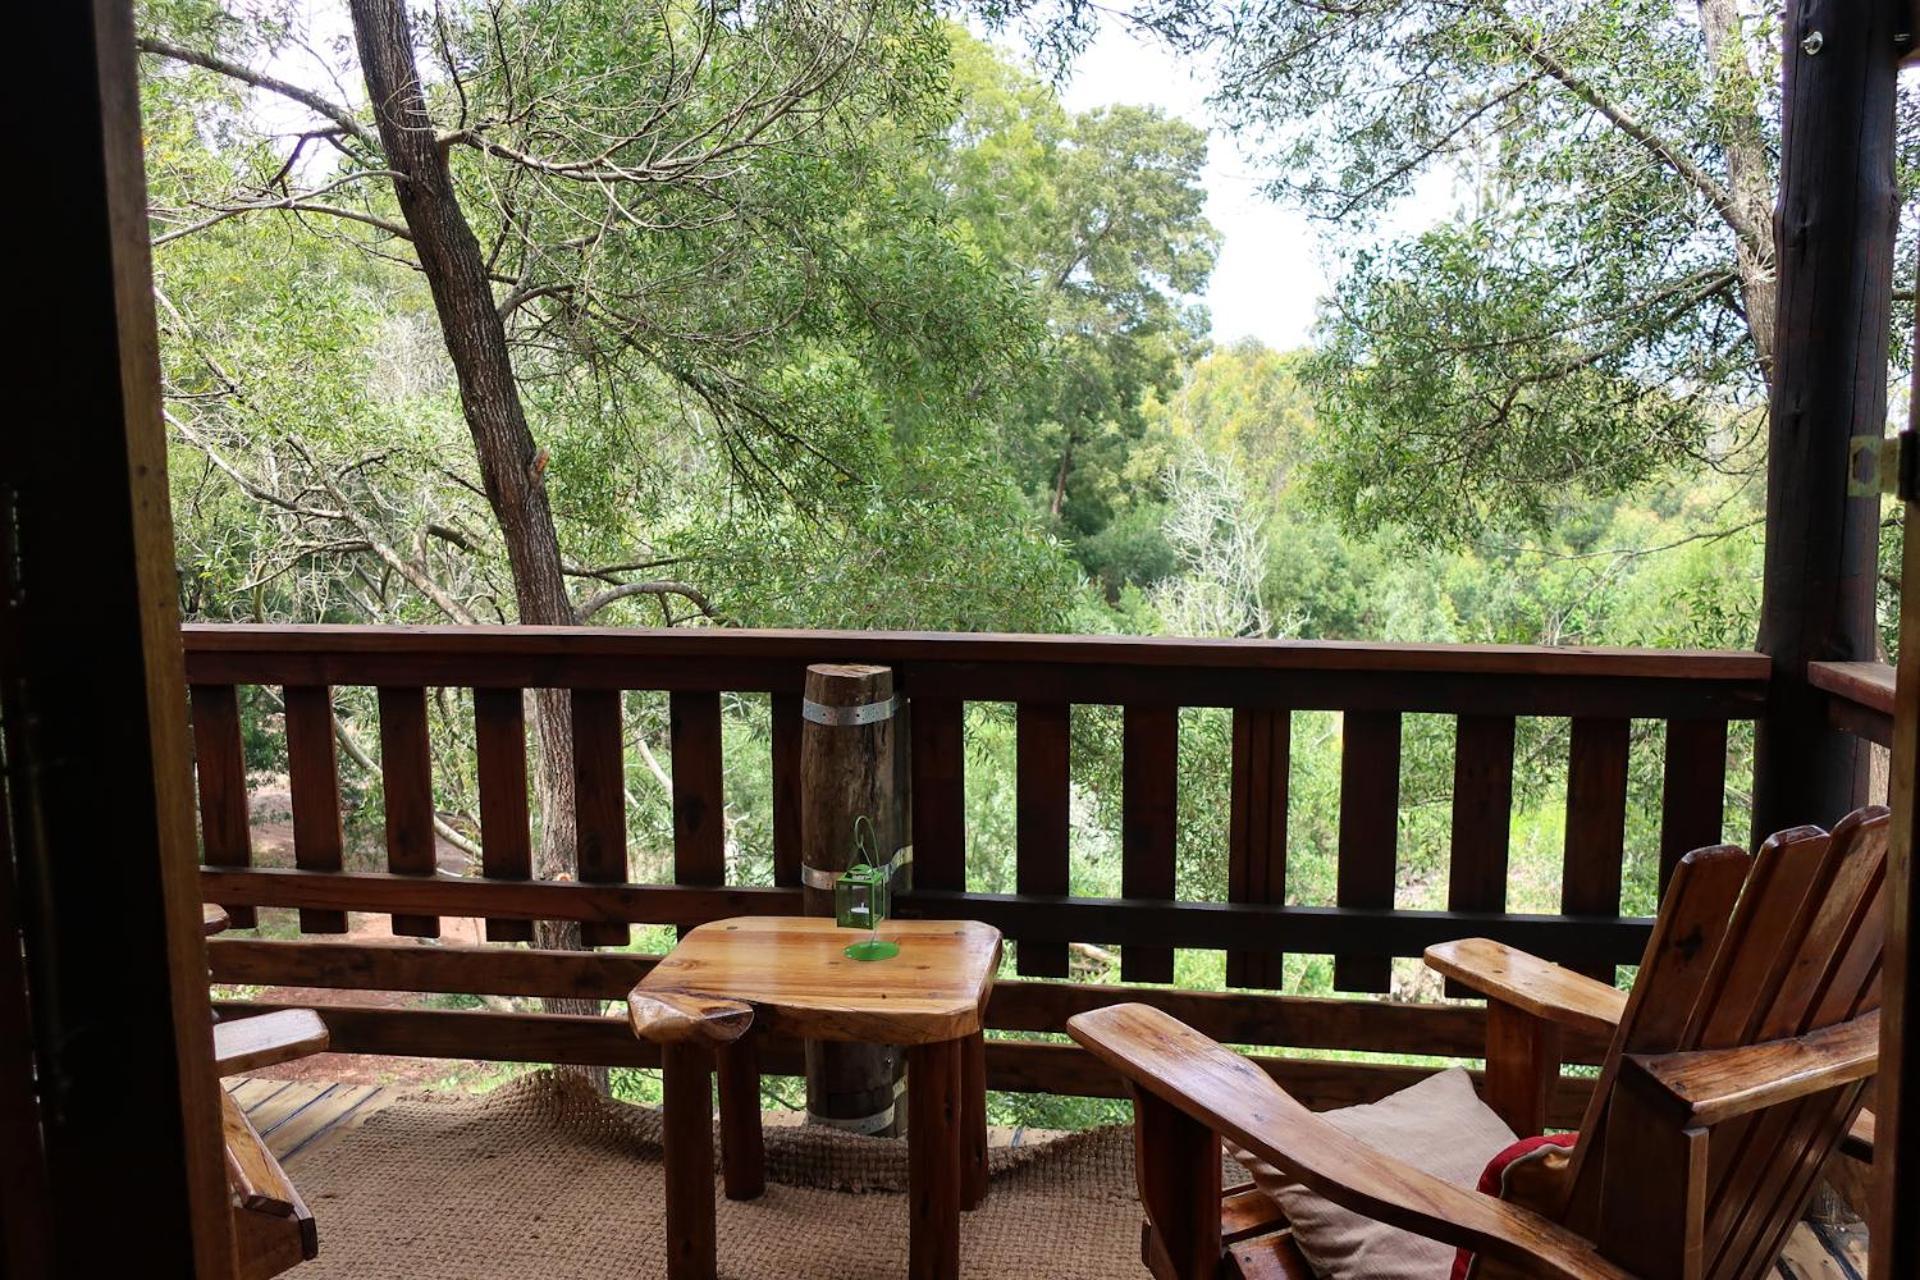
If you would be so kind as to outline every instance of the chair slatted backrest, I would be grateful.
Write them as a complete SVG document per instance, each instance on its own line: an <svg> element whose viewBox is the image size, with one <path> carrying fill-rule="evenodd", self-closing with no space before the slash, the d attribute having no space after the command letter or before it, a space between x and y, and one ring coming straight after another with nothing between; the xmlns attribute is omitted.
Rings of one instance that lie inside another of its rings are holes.
<svg viewBox="0 0 1920 1280"><path fill-rule="evenodd" d="M1792 1037L1849 1021L1878 1007L1885 914L1881 904L1887 845L1887 811L1876 806L1851 813L1829 833L1814 827L1793 828L1769 839L1753 859L1728 845L1689 854L1677 869L1587 1114L1569 1173L1562 1222L1594 1237L1604 1185L1610 1177L1632 1178L1645 1171L1606 1168L1605 1126L1622 1056L1735 1047ZM1754 1280L1766 1271L1811 1197L1817 1176L1862 1106L1864 1082L1769 1108L1715 1127L1708 1148L1701 1274L1705 1280Z"/></svg>

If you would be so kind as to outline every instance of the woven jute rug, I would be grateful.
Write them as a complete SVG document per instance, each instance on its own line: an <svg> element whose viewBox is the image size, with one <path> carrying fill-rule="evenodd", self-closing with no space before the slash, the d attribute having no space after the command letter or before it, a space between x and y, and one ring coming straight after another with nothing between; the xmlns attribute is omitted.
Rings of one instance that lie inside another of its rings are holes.
<svg viewBox="0 0 1920 1280"><path fill-rule="evenodd" d="M290 1162L289 1172L316 1216L321 1255L294 1273L300 1280L563 1280L649 1280L664 1276L663 1177L658 1113L599 1097L573 1076L538 1072L475 1100L399 1102ZM817 1129L770 1127L766 1131L769 1188L754 1202L732 1203L717 1194L720 1274L733 1280L896 1280L905 1273L908 1249L905 1142L861 1138ZM1138 1258L1140 1212L1133 1188L1131 1131L1109 1128L990 1154L991 1192L983 1208L962 1216L962 1271L970 1277L1112 1280L1143 1275Z"/></svg>

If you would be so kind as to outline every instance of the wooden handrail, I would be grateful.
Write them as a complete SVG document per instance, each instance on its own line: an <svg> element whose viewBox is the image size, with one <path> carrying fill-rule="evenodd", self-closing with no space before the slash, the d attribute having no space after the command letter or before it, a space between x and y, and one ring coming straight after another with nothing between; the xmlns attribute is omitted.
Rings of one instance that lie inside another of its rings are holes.
<svg viewBox="0 0 1920 1280"><path fill-rule="evenodd" d="M1828 720L1836 727L1882 746L1890 745L1892 737L1895 671L1891 665L1879 662L1813 662L1808 665L1808 683L1828 696Z"/></svg>
<svg viewBox="0 0 1920 1280"><path fill-rule="evenodd" d="M381 626L266 624L188 624L181 629L190 658L284 655L380 655L444 660L464 656L536 658L556 653L575 659L693 657L719 660L812 662L829 653L864 662L1031 662L1260 669L1387 671L1472 674L1601 676L1766 682L1771 666L1765 655L1740 650L1672 650L1620 647L1397 643L1393 642L984 633L742 629L483 626Z"/></svg>
<svg viewBox="0 0 1920 1280"><path fill-rule="evenodd" d="M920 633L763 631L707 628L666 629L193 625L183 629L189 683L213 687L236 684L608 689L799 693L808 663L835 661L891 665L909 696L917 682L943 698L1146 706L1243 706L1487 714L1753 718L1762 711L1769 668L1765 658L1748 652L1391 644L1350 642Z"/></svg>

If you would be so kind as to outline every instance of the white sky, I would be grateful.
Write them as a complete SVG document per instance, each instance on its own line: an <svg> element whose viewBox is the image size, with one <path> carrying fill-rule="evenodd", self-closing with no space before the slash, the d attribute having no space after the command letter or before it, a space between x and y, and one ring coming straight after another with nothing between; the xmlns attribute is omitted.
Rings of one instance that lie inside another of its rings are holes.
<svg viewBox="0 0 1920 1280"><path fill-rule="evenodd" d="M1328 289L1330 229L1263 195L1256 166L1218 125L1204 102L1212 68L1203 62L1179 58L1160 45L1140 40L1111 22L1077 63L1063 93L1065 104L1074 112L1112 104L1156 106L1210 130L1209 162L1202 177L1208 194L1206 215L1222 236L1222 251L1204 299L1212 312L1214 340L1224 344L1249 335L1282 350L1306 345L1318 300Z"/></svg>

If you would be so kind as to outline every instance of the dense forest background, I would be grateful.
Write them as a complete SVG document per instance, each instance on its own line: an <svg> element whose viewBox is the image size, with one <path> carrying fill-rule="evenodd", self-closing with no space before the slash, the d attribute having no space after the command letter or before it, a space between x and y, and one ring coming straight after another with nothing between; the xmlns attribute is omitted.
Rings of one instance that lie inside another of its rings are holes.
<svg viewBox="0 0 1920 1280"><path fill-rule="evenodd" d="M936 10L915 0L447 0L428 6L147 0L141 7L146 139L183 606L189 620L890 628L1750 648L1759 606L1778 70L1773 9L1725 0L1256 5L1239 12L1178 0L1133 16L1137 31L1218 67L1217 108L1285 201L1325 220L1339 271L1308 348L1215 342L1201 297L1220 248L1201 183L1209 132L1147 106L1068 111L1055 81L1088 35L1086 6ZM1523 721L1517 756L1511 906L1557 910L1567 726ZM1452 723L1408 716L1401 795L1400 905L1444 905ZM1294 723L1289 895L1300 903L1332 902L1340 718L1300 713ZM1181 896L1225 897L1226 715L1196 709L1181 716ZM1118 893L1118 711L1074 709L1073 892ZM979 890L1013 888L1012 709L975 705L967 719L969 881ZM726 701L729 878L771 882L768 707L750 695ZM633 878L667 878L672 826L664 696L626 698ZM449 690L433 703L442 836L471 853L479 842L468 707ZM381 822L374 706L347 691L338 708L352 827L371 866ZM1661 741L1648 725L1634 736L1626 909L1652 908ZM545 865L567 858L564 746L538 715ZM282 768L272 690L248 706L250 764L265 778ZM1734 738L1727 829L1745 834L1748 739ZM1325 957L1288 956L1288 990L1327 991ZM1221 955L1182 954L1181 981L1218 985ZM1913 188L1915 104L1902 100L1902 191ZM1434 171L1449 175L1447 205L1403 216ZM1913 296L1900 295L1894 351L1904 350ZM1438 994L1402 965L1401 994Z"/></svg>

